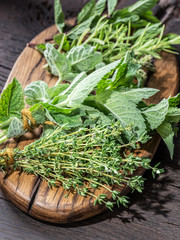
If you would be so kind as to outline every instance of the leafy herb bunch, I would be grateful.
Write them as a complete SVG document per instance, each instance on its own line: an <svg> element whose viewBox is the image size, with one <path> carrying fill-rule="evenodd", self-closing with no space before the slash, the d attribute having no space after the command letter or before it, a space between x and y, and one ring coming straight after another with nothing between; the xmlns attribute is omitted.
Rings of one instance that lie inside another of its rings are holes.
<svg viewBox="0 0 180 240"><path fill-rule="evenodd" d="M30 84L23 90L21 85L15 77L1 95L0 100L0 144L10 138L17 138L36 125L44 125L44 133L41 139L26 147L21 151L15 148L14 153L15 162L13 166L15 169L20 167L25 171L40 175L48 181L50 185L62 184L67 189L74 189L83 196L92 195L91 187L95 188L103 187L111 193L114 201L110 202L105 195L95 196L96 202L103 203L111 209L115 202L126 204L127 199L119 196L117 191L112 190L110 186L116 184L120 185L125 184L138 191L142 190L143 177L137 176L132 176L138 165L147 168L151 168L153 172L160 173L157 167L152 168L149 164L150 160L134 156L131 154L126 156L123 150L119 151L125 146L131 150L138 147L137 142L145 143L153 133L158 132L166 143L172 158L174 149L173 138L177 130L176 126L180 119L180 111L177 107L180 102L180 94L172 98L164 99L157 104L147 105L144 100L149 98L159 91L156 89L143 87L147 78L146 70L153 69L152 58L160 58L159 51L176 52L170 44L180 44L180 36L173 34L163 35L164 27L150 10L156 4L157 0L140 0L132 6L119 10L115 10L117 0L100 0L96 2L92 0L87 3L78 15L76 26L70 28L69 32L63 32L66 27L61 5L59 0L55 0L55 22L59 32L53 39L53 43L37 44L36 49L46 58L47 63L44 67L52 74L58 77L56 85L50 88L44 81L36 81ZM27 129L24 124L23 110L25 106L24 98L29 107L29 112L26 120L29 125ZM6 164L1 156L0 162L2 169ZM102 15L107 3L108 15ZM56 126L46 125L47 121L56 124ZM88 187L84 186L84 182L89 183ZM60 84L64 79L67 84Z"/></svg>

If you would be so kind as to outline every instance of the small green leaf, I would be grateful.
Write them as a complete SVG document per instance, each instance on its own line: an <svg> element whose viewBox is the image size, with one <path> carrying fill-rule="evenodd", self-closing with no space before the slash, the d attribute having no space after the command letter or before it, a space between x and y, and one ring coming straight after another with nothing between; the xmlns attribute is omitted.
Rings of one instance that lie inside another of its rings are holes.
<svg viewBox="0 0 180 240"><path fill-rule="evenodd" d="M16 117L21 117L21 110L25 107L24 100L23 90L21 85L15 77L13 80L2 93L0 97L0 123L1 123L8 120L10 118L15 116Z"/></svg>
<svg viewBox="0 0 180 240"><path fill-rule="evenodd" d="M150 127L152 130L157 128L157 127L161 125L161 124L164 120L168 111L169 103L168 104L168 99L163 99L160 103L154 106L148 108L147 110L143 111L143 113L145 116L150 126Z"/></svg>
<svg viewBox="0 0 180 240"><path fill-rule="evenodd" d="M76 106L82 103L89 94L103 77L113 69L115 69L118 65L120 61L121 60L118 60L99 69L90 74L79 83L73 90L69 95L66 102L68 106Z"/></svg>
<svg viewBox="0 0 180 240"><path fill-rule="evenodd" d="M24 122L20 119L16 117L14 117L9 126L7 136L9 138L15 138L20 136L24 134L23 123Z"/></svg>
<svg viewBox="0 0 180 240"><path fill-rule="evenodd" d="M171 159L173 158L174 146L173 140L174 134L173 130L170 123L165 123L167 122L163 123L157 128L157 130L158 132L167 146L167 149L168 147L170 153Z"/></svg>
<svg viewBox="0 0 180 240"><path fill-rule="evenodd" d="M147 11L152 9L158 1L159 0L140 0L138 1L134 4L127 8L128 12L132 14L142 15L147 12Z"/></svg>
<svg viewBox="0 0 180 240"><path fill-rule="evenodd" d="M113 12L117 4L118 0L108 0L108 15L110 16Z"/></svg>
<svg viewBox="0 0 180 240"><path fill-rule="evenodd" d="M35 48L37 49L35 50L37 50L42 54L44 54L44 52L46 49L46 44L37 44Z"/></svg>
<svg viewBox="0 0 180 240"><path fill-rule="evenodd" d="M51 68L51 71L53 75L59 76L59 80L65 80L66 75L71 71L71 66L69 61L66 57L66 56L56 50L53 45L48 43L46 46L46 51L45 49L44 55L48 63Z"/></svg>
<svg viewBox="0 0 180 240"><path fill-rule="evenodd" d="M24 93L24 94L26 97L25 101L26 99L27 104L32 105L33 105L40 102L45 103L49 101L50 99L50 98L47 92L49 88L46 82L42 81L36 81L31 83L25 88Z"/></svg>
<svg viewBox="0 0 180 240"><path fill-rule="evenodd" d="M63 31L63 27L65 26L64 17L63 10L62 12L62 7L60 1L61 0L55 0L54 3L54 9L55 23L60 33Z"/></svg>
<svg viewBox="0 0 180 240"><path fill-rule="evenodd" d="M108 0L98 0L98 1L95 6L94 14L98 16L100 16L103 12L105 8L106 2Z"/></svg>
<svg viewBox="0 0 180 240"><path fill-rule="evenodd" d="M92 46L85 44L83 45L74 47L68 52L67 57L71 64L72 70L79 73L83 71L87 72L95 68L95 67L98 63L102 62L102 55L101 53L94 50L94 47L90 47Z"/></svg>
<svg viewBox="0 0 180 240"><path fill-rule="evenodd" d="M31 112L32 116L35 120L38 125L40 125L44 123L46 119L46 112L42 105L40 104L36 104L34 105L29 109Z"/></svg>
<svg viewBox="0 0 180 240"><path fill-rule="evenodd" d="M92 0L88 2L82 9L78 15L77 20L78 20L78 24L86 20L93 15L95 7L95 0Z"/></svg>

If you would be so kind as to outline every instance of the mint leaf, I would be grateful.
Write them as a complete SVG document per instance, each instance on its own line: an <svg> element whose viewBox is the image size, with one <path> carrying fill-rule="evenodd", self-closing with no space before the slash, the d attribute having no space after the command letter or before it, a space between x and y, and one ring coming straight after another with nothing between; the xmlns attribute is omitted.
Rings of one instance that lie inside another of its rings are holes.
<svg viewBox="0 0 180 240"><path fill-rule="evenodd" d="M82 103L89 94L103 77L112 70L116 68L118 65L120 61L121 60L118 60L99 69L90 74L79 83L73 90L69 95L65 103L66 104L69 106L76 106Z"/></svg>
<svg viewBox="0 0 180 240"><path fill-rule="evenodd" d="M2 93L0 97L0 123L2 123L8 120L9 118L14 117L21 117L21 110L25 107L24 100L23 90L21 85L17 79L15 77L13 80Z"/></svg>
<svg viewBox="0 0 180 240"><path fill-rule="evenodd" d="M78 23L78 24L86 20L90 17L91 17L94 11L95 5L95 0L92 0L90 1L84 6L80 12L77 17Z"/></svg>
<svg viewBox="0 0 180 240"><path fill-rule="evenodd" d="M100 16L103 12L105 8L106 2L106 0L100 0L96 3L95 7L94 14L98 16Z"/></svg>
<svg viewBox="0 0 180 240"><path fill-rule="evenodd" d="M20 119L16 117L14 117L10 124L8 129L7 136L9 138L15 138L20 136L23 135L24 131L23 126L23 121Z"/></svg>
<svg viewBox="0 0 180 240"><path fill-rule="evenodd" d="M110 16L113 12L117 4L118 0L108 0L108 15Z"/></svg>
<svg viewBox="0 0 180 240"><path fill-rule="evenodd" d="M123 95L127 97L128 100L128 98L133 101L133 102L138 103L144 99L148 99L159 91L158 89L148 88L134 88L136 89L131 89L127 91L122 92L122 96Z"/></svg>
<svg viewBox="0 0 180 240"><path fill-rule="evenodd" d="M126 96L119 92L115 91L105 91L96 96L96 100L97 106L101 107L101 106L106 109L115 116L115 118L119 120L123 126L123 127L130 126L130 125L134 126L139 136L145 132L146 128L145 121L142 115L140 110L137 107L136 103L135 103Z"/></svg>
<svg viewBox="0 0 180 240"><path fill-rule="evenodd" d="M47 90L47 94L49 95L50 99L52 99L61 94L64 95L64 94L63 92L67 90L69 86L69 84L60 84L56 86L54 86L52 87Z"/></svg>
<svg viewBox="0 0 180 240"><path fill-rule="evenodd" d="M71 66L69 61L66 57L66 56L56 50L53 45L48 43L46 46L46 50L44 51L44 55L51 69L52 74L59 76L59 82L65 78L67 74L71 71Z"/></svg>
<svg viewBox="0 0 180 240"><path fill-rule="evenodd" d="M172 127L170 123L165 123L167 122L163 123L157 128L157 131L160 135L167 146L169 150L171 158L171 159L173 158L174 146L173 140L174 134Z"/></svg>
<svg viewBox="0 0 180 240"><path fill-rule="evenodd" d="M83 73L78 74L74 79L67 89L62 92L61 95L69 95L78 84L87 76L85 72L81 72Z"/></svg>
<svg viewBox="0 0 180 240"><path fill-rule="evenodd" d="M158 1L159 0L140 0L131 6L127 8L128 12L132 14L142 15L147 12L147 11L152 9Z"/></svg>
<svg viewBox="0 0 180 240"><path fill-rule="evenodd" d="M180 103L180 94L179 92L176 96L169 98L169 106L171 107L175 107L179 105Z"/></svg>
<svg viewBox="0 0 180 240"><path fill-rule="evenodd" d="M175 107L169 107L168 112L166 115L166 117L165 121L171 123L178 123L180 120L180 109Z"/></svg>
<svg viewBox="0 0 180 240"><path fill-rule="evenodd" d="M160 103L154 106L148 108L147 110L143 111L144 116L145 114L146 119L148 122L150 126L150 127L152 130L157 128L157 127L161 125L161 124L164 120L168 111L169 103L168 104L168 99L163 99Z"/></svg>
<svg viewBox="0 0 180 240"><path fill-rule="evenodd" d="M46 112L42 105L41 106L41 102L40 104L36 104L31 107L30 109L32 116L35 120L38 125L43 124L45 122L46 118Z"/></svg>
<svg viewBox="0 0 180 240"><path fill-rule="evenodd" d="M93 69L94 69L97 64L101 62L102 62L102 55L101 53L94 50L94 47L90 47L92 46L85 44L83 45L74 47L69 51L67 55L67 59L70 61L72 69L74 72L78 72L79 73L83 71L88 72Z"/></svg>
<svg viewBox="0 0 180 240"><path fill-rule="evenodd" d="M65 26L64 17L63 10L62 12L62 7L60 1L61 0L55 0L54 3L54 9L55 23L60 33L61 32L63 31L63 27Z"/></svg>
<svg viewBox="0 0 180 240"><path fill-rule="evenodd" d="M26 97L25 101L26 99L27 104L32 105L33 105L40 102L44 103L49 102L50 98L47 92L49 88L46 82L42 81L36 81L31 83L25 88L24 93L24 94Z"/></svg>
<svg viewBox="0 0 180 240"><path fill-rule="evenodd" d="M76 26L68 33L68 37L71 39L75 39L80 35L87 29L89 28L92 22L95 17L95 15L92 16L88 19L80 24Z"/></svg>

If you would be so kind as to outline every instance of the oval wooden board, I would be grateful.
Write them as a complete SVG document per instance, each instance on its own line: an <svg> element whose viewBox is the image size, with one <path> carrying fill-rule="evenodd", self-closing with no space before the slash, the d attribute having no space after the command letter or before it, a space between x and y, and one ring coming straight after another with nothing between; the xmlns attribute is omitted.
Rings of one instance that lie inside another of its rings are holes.
<svg viewBox="0 0 180 240"><path fill-rule="evenodd" d="M0 186L5 195L13 204L26 213L38 219L55 223L66 223L83 220L103 212L106 208L104 206L98 205L94 206L94 200L90 197L85 198L75 193L71 193L67 198L63 197L68 193L62 187L58 188L49 188L45 181L34 175L28 175L22 172L9 170L6 174L0 171ZM23 87L32 82L38 80L43 80L47 82L49 86L53 86L57 79L42 69L45 61L41 54L40 54L32 48L26 47L17 60L12 70L5 86L6 87L12 80L14 76L20 81ZM156 72L151 77L147 84L148 87L158 88L161 91L149 101L157 104L162 98L176 95L179 84L179 78L178 67L176 57L171 54L162 53L162 59L155 61ZM39 137L43 129L39 128L32 133L28 133L16 140L10 140L0 148L8 147L18 147L22 148ZM140 156L147 156L152 158L160 142L160 137L157 135L136 153ZM52 26L41 33L32 40L32 43L40 43L44 42L46 38L50 38L57 33L56 27ZM118 190L123 194L127 194L130 189L125 186ZM104 189L95 190L95 194L107 193ZM144 169L140 168L134 173L139 175L144 173ZM109 199L112 196L108 195Z"/></svg>

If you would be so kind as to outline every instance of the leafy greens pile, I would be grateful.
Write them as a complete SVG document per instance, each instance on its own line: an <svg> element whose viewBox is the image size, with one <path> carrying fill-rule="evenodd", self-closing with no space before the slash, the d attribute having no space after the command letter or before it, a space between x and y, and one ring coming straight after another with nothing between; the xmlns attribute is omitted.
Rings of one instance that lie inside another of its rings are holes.
<svg viewBox="0 0 180 240"><path fill-rule="evenodd" d="M143 187L143 178L139 176L128 178L129 173L133 174L136 168L141 165L146 168L150 168L156 173L161 173L156 167L152 168L149 164L150 160L133 156L132 154L126 155L124 151L119 154L120 149L125 148L131 150L137 148L139 143L145 143L156 131L160 134L167 146L172 158L174 149L173 138L177 130L176 126L180 119L180 111L177 107L180 102L180 94L174 97L162 100L156 105L147 105L144 100L149 98L159 91L156 89L144 87L147 76L147 71L153 69L152 58L160 58L160 51L175 53L175 49L171 45L180 43L180 36L173 34L163 35L164 27L152 13L150 9L156 4L158 0L140 0L131 6L120 10L114 10L118 0L100 0L96 2L92 0L87 3L78 15L76 25L67 32L62 32L68 27L65 23L61 5L59 0L55 0L55 22L59 33L53 37L53 43L39 44L35 47L46 58L47 63L44 67L52 74L58 77L56 85L50 88L44 81L34 81L23 90L16 77L1 94L0 101L0 144L10 138L17 138L30 129L25 127L21 113L25 106L24 100L30 106L29 110L35 124L28 118L30 128L40 125L44 125L44 132L42 138L21 150L14 149L14 169L21 167L24 171L38 174L47 180L50 185L56 185L58 180L67 189L74 189L83 196L93 195L88 187L84 187L84 182L89 182L91 188L103 187L110 191L115 202L106 201L106 196L94 196L99 203L105 203L107 207L112 209L114 203L127 205L127 198L119 196L117 191L112 191L108 186L115 184L121 185L125 183L133 189L141 191ZM0 163L3 169L6 163L0 156ZM107 2L108 15L102 15L106 7ZM57 126L44 124L49 120ZM60 84L65 80L67 84Z"/></svg>

